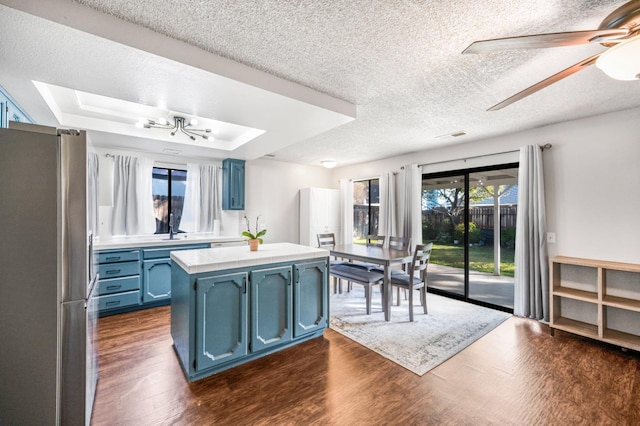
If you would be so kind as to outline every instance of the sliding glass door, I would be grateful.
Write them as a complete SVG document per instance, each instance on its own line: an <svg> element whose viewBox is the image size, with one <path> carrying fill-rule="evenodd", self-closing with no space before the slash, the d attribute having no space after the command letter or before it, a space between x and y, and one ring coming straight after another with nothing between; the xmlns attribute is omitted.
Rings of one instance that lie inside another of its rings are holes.
<svg viewBox="0 0 640 426"><path fill-rule="evenodd" d="M515 234L517 207L517 163L504 166L435 174L423 176L423 241L435 243L428 271L428 287L430 291L480 304L507 310L513 310L513 289Z"/></svg>
<svg viewBox="0 0 640 426"><path fill-rule="evenodd" d="M465 199L465 175L450 175L423 179L423 242L434 242L434 248L428 269L428 288L465 297L465 276L464 272L465 262L464 237L463 232L459 232L464 223Z"/></svg>

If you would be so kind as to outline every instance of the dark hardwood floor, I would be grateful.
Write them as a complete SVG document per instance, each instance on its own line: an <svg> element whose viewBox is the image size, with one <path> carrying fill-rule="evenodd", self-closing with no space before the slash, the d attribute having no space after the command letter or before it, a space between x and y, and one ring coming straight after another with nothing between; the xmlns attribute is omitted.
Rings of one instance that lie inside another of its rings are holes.
<svg viewBox="0 0 640 426"><path fill-rule="evenodd" d="M172 348L168 306L99 319L99 346L100 375L92 421L93 425L317 425L428 424L464 425L496 424L505 425L576 425L640 425L640 358L637 354L560 332L551 338L548 327L531 320L512 318L456 356L420 377L333 331L326 329L324 336L190 384L185 379Z"/></svg>

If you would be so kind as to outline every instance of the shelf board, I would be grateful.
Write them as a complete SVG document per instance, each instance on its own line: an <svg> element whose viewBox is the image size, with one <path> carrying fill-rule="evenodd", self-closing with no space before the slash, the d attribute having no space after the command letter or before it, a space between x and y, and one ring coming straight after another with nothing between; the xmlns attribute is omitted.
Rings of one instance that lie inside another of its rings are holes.
<svg viewBox="0 0 640 426"><path fill-rule="evenodd" d="M574 289L566 287L554 287L553 290L553 296L559 296L579 300L588 302L597 303L598 299L597 293L588 291Z"/></svg>
<svg viewBox="0 0 640 426"><path fill-rule="evenodd" d="M612 344L636 350L640 350L640 336L627 333L615 330L605 328L603 338L602 340Z"/></svg>
<svg viewBox="0 0 640 426"><path fill-rule="evenodd" d="M598 268L599 267L605 269L632 272L640 272L640 264L634 264L618 262L597 260L591 259L586 259L562 256L558 256L550 259L551 262L561 264L566 264Z"/></svg>
<svg viewBox="0 0 640 426"><path fill-rule="evenodd" d="M598 329L597 325L593 324L586 323L579 321L563 317L559 317L558 319L552 320L551 327L557 329L592 338L598 338Z"/></svg>
<svg viewBox="0 0 640 426"><path fill-rule="evenodd" d="M603 305L608 306L614 307L622 309L635 311L640 312L640 300L625 298L616 296L606 295L603 299Z"/></svg>

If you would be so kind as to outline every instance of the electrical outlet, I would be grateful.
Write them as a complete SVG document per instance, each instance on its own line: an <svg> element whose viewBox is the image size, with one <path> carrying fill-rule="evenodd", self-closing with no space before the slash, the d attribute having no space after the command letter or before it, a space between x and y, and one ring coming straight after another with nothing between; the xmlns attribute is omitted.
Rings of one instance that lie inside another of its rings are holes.
<svg viewBox="0 0 640 426"><path fill-rule="evenodd" d="M550 243L556 243L556 234L553 232L548 232L547 235L547 242Z"/></svg>

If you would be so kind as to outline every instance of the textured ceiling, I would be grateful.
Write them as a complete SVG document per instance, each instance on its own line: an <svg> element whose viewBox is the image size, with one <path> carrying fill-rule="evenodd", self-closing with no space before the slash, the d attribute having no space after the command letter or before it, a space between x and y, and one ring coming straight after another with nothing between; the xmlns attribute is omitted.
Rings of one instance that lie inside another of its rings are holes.
<svg viewBox="0 0 640 426"><path fill-rule="evenodd" d="M470 1L346 0L300 1L266 0L262 1L148 0L137 2L126 0L76 0L80 4L241 63L357 105L357 120L275 152L276 159L309 164L332 158L343 164L373 160L449 144L473 141L562 121L640 106L640 82L621 82L610 79L593 66L500 111L486 112L487 108L540 80L604 49L598 44L537 50L498 52L480 55L461 55L461 51L475 40L537 33L595 29L603 18L624 2L618 1L574 0ZM468 135L454 139L436 138L440 135L463 130Z"/></svg>

